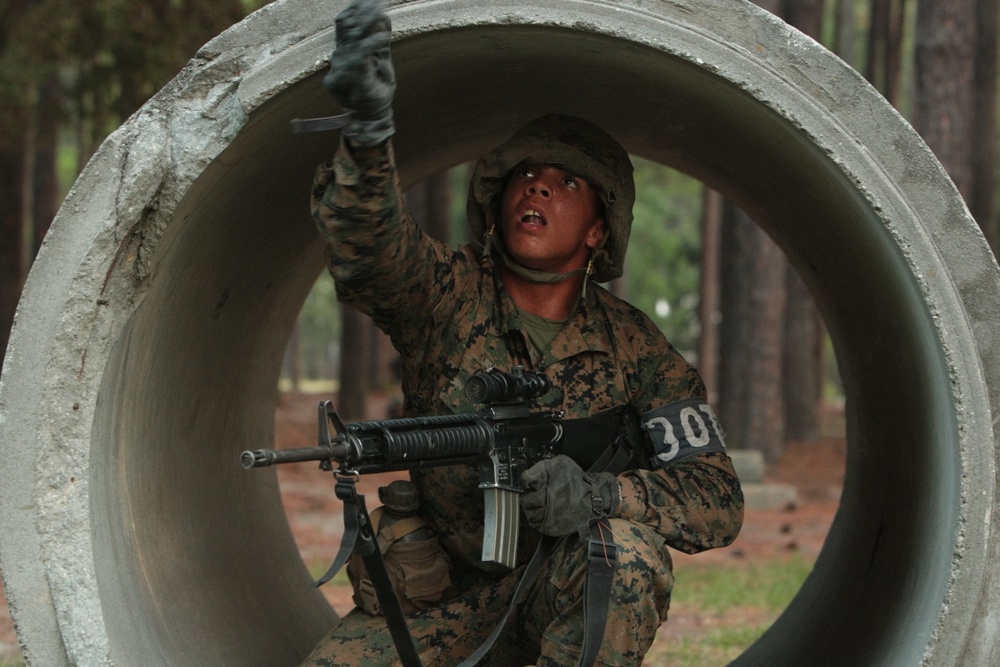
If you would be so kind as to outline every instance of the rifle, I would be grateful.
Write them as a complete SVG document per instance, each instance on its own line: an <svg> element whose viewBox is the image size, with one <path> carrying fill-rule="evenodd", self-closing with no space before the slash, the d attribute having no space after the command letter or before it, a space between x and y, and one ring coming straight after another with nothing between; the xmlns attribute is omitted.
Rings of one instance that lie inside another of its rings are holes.
<svg viewBox="0 0 1000 667"><path fill-rule="evenodd" d="M390 419L343 424L329 400L319 404L319 442L317 447L280 450L270 449L243 452L239 460L245 469L295 462L318 461L322 470L331 471L339 477L463 463L477 465L485 501L485 520L482 560L511 568L515 567L520 521L521 474L535 463L561 453L565 441L573 444L574 451L599 445L601 452L620 435L621 419L600 417L566 420L562 411L530 412L528 402L546 394L552 388L547 376L516 366L509 373L496 369L477 372L466 381L465 394L471 402L485 406L477 412L437 416Z"/></svg>

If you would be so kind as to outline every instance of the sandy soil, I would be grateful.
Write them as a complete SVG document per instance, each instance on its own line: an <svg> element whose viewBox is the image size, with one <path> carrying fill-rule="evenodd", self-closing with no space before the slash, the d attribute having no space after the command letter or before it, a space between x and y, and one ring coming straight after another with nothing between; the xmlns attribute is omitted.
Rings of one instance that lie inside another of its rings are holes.
<svg viewBox="0 0 1000 667"><path fill-rule="evenodd" d="M797 553L811 560L819 553L836 510L843 481L845 443L841 437L828 437L812 443L790 443L779 464L767 470L766 481L795 485L799 501L793 505L768 511L747 509L742 533L733 546L693 556L675 553L675 568L698 567L712 563L750 563L761 562ZM283 499L298 546L306 563L328 564L337 552L342 526L340 502L335 496L330 476L317 470L314 464L280 466L279 475ZM279 447L311 446L315 442L317 402L326 396L285 394L276 412L276 440ZM17 661L21 654L5 599L0 593L0 660ZM675 608L669 623L671 634L685 633L698 634L704 621ZM349 587L328 585L323 587L328 600L338 612L344 613L352 607ZM359 490L375 499L377 487L391 480L391 476L367 476L359 485ZM371 401L369 418L383 417L388 399L377 397ZM757 619L726 617L721 623L761 622Z"/></svg>

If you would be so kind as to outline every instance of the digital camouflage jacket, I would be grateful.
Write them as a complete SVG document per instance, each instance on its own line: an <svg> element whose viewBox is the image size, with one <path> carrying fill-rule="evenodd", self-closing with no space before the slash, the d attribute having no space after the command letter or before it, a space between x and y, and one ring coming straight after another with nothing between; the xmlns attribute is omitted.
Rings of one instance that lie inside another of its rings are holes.
<svg viewBox="0 0 1000 667"><path fill-rule="evenodd" d="M409 415L434 415L477 410L464 396L464 382L475 372L492 367L507 369L516 364L547 374L554 389L536 401L537 408L563 410L569 418L586 417L628 402L641 414L679 400L704 396L706 390L696 370L675 351L648 316L591 282L577 310L543 357L531 358L516 309L490 259L470 245L455 251L425 235L415 224L403 203L391 142L384 147L352 152L342 142L332 163L318 168L312 192L312 212L327 243L328 267L336 283L338 299L365 312L386 332L401 355L405 412ZM621 499L616 516L653 527L671 547L689 553L730 544L741 529L744 499L728 455L701 454L658 470L630 470L620 475ZM421 492L423 512L458 567L473 568L480 566L484 509L477 471L469 465L412 471Z"/></svg>

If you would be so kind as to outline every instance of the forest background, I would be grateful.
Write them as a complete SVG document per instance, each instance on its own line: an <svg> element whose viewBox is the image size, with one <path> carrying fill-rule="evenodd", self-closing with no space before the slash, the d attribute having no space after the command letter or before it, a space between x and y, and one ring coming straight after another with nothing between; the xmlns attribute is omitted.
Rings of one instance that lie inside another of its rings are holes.
<svg viewBox="0 0 1000 667"><path fill-rule="evenodd" d="M780 249L740 210L693 178L636 157L638 201L625 275L608 287L652 316L669 339L700 368L732 446L757 450L775 462L788 440L808 441L817 437L823 405L841 400L834 350L808 291ZM0 350L6 349L19 295L33 260L66 193L100 143L195 56L201 45L267 2L241 0L0 0ZM995 253L1000 239L996 200L998 0L758 0L759 4L826 46L867 78L920 133L955 183ZM398 392L394 351L368 319L337 304L332 281L322 272L304 304L287 351L281 386L287 389L351 387L338 395L341 412L349 419L362 418L369 395ZM429 234L455 245L468 241L464 213L470 165L459 165L412 188L406 195L410 209Z"/></svg>

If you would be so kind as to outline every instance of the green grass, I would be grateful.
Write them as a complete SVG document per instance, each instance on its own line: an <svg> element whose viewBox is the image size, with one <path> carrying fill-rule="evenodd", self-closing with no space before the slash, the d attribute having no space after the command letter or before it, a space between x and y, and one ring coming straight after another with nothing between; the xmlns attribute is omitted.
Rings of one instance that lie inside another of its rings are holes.
<svg viewBox="0 0 1000 667"><path fill-rule="evenodd" d="M812 569L812 563L798 555L787 559L723 566L713 565L686 567L677 571L670 620L661 629L644 662L646 666L695 667L720 667L733 661L760 637L789 604Z"/></svg>
<svg viewBox="0 0 1000 667"><path fill-rule="evenodd" d="M812 569L812 563L800 556L783 559L742 565L686 567L675 572L676 581L673 596L674 603L695 605L706 611L720 612L733 607L753 607L776 611L782 611L798 590Z"/></svg>
<svg viewBox="0 0 1000 667"><path fill-rule="evenodd" d="M649 652L643 664L648 666L691 667L703 667L727 665L733 661L767 629L752 626L751 628L722 628L711 632L700 638L684 637L660 650L654 644L654 649Z"/></svg>

